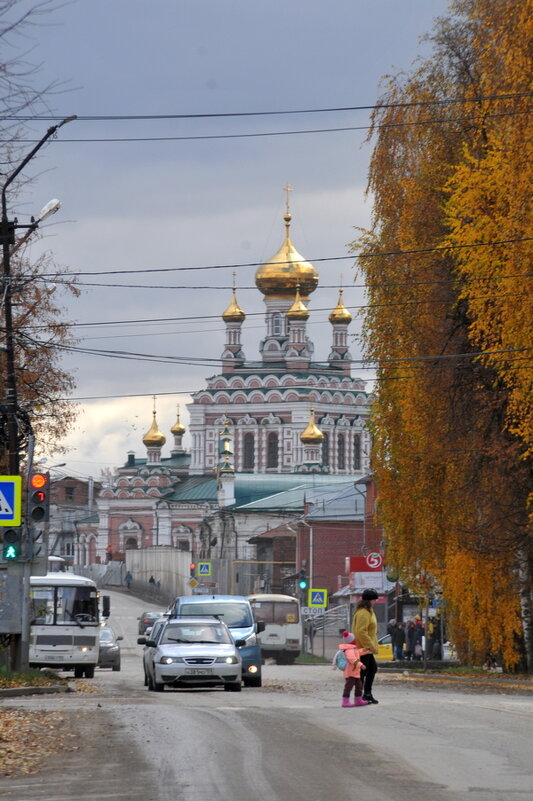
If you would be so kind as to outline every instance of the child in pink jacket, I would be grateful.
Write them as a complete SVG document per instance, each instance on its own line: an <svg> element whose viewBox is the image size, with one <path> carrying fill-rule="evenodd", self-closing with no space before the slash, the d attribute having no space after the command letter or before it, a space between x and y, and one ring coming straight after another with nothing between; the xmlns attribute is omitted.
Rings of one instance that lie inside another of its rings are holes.
<svg viewBox="0 0 533 801"><path fill-rule="evenodd" d="M368 702L362 699L363 684L360 676L361 670L366 668L360 660L362 651L355 644L355 637L350 631L343 631L343 641L339 645L339 650L343 651L348 663L344 669L343 675L345 679L345 683L342 698L342 707L367 706ZM355 703L350 703L350 697L352 688L355 688Z"/></svg>

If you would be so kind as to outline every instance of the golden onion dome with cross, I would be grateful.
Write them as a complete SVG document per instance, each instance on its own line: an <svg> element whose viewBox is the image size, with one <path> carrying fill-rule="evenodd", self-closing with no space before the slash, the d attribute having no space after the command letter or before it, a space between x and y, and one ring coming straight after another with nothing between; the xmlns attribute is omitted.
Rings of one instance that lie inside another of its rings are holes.
<svg viewBox="0 0 533 801"><path fill-rule="evenodd" d="M295 248L290 237L290 224L292 218L289 209L289 193L293 189L287 184L285 190L287 194L286 207L284 218L286 231L284 240L278 251L266 262L261 265L256 272L255 281L257 288L266 296L294 296L298 285L302 296L306 297L316 289L320 278L313 265L305 259Z"/></svg>
<svg viewBox="0 0 533 801"><path fill-rule="evenodd" d="M310 417L306 429L300 434L300 440L305 444L317 444L323 441L324 435L316 425L314 414L314 409L310 409Z"/></svg>
<svg viewBox="0 0 533 801"><path fill-rule="evenodd" d="M229 305L222 315L222 319L226 322L243 322L246 316L243 310L239 307L236 296L236 291L234 286L232 293L232 299Z"/></svg>
<svg viewBox="0 0 533 801"><path fill-rule="evenodd" d="M150 428L143 438L144 445L148 447L160 447L164 445L167 439L159 429L156 419L156 412L154 409L152 423Z"/></svg>
<svg viewBox="0 0 533 801"><path fill-rule="evenodd" d="M350 323L352 320L352 316L344 304L342 299L343 291L342 287L339 291L339 297L337 305L332 311L329 316L329 320L332 324L339 323Z"/></svg>
<svg viewBox="0 0 533 801"><path fill-rule="evenodd" d="M293 304L289 310L287 311L286 315L289 320L306 320L310 317L309 311L301 299L300 294L299 287L299 283L296 292L296 296Z"/></svg>
<svg viewBox="0 0 533 801"><path fill-rule="evenodd" d="M180 420L180 415L179 406L178 404L177 417L176 423L172 426L170 430L173 435L178 436L182 436L186 431L185 427Z"/></svg>

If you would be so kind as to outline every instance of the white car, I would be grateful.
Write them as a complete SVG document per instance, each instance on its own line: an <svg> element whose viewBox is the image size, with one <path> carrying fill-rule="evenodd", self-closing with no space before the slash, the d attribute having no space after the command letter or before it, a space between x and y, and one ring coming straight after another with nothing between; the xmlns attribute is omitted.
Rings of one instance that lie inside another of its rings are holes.
<svg viewBox="0 0 533 801"><path fill-rule="evenodd" d="M196 618L196 617L169 619L159 631L157 641L145 638L145 672L148 689L154 691L163 691L165 686L182 687L216 686L221 685L228 691L240 691L242 686L241 676L242 662L238 649L246 644L245 639L234 642L225 623L215 618Z"/></svg>

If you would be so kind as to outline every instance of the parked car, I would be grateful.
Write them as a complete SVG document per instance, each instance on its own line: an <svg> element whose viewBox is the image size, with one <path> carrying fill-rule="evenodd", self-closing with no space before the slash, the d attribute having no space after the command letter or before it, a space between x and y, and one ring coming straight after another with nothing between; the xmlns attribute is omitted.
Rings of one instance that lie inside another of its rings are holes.
<svg viewBox="0 0 533 801"><path fill-rule="evenodd" d="M241 679L242 663L239 651L246 643L243 638L234 642L227 626L221 621L215 618L190 617L168 620L156 634L157 640L146 638L144 643L146 658L145 667L148 689L152 691L163 691L165 686L182 687L206 687L223 686L226 691L241 691L242 683ZM137 641L142 644L143 637Z"/></svg>
<svg viewBox="0 0 533 801"><path fill-rule="evenodd" d="M108 626L100 628L99 636L100 641L99 650L99 658L97 666L103 668L111 667L113 671L120 671L121 667L121 658L119 641L123 640L123 636L115 636L114 632Z"/></svg>
<svg viewBox="0 0 533 801"><path fill-rule="evenodd" d="M138 619L139 620L138 633L139 635L143 635L148 627L152 626L153 622L159 618L163 615L163 611L154 611L150 610L148 611L144 611Z"/></svg>
<svg viewBox="0 0 533 801"><path fill-rule="evenodd" d="M393 661L393 651L391 638L391 634L387 634L378 640L378 652L375 657L377 661Z"/></svg>
<svg viewBox="0 0 533 801"><path fill-rule="evenodd" d="M154 645L147 645L147 641L149 640L153 643L157 644L161 632L164 626L168 622L168 618L166 617L161 617L154 621L152 625L146 629L145 636L138 637L137 642L140 645L144 645L143 656L144 686L148 686L148 673L147 664L152 658L154 647Z"/></svg>

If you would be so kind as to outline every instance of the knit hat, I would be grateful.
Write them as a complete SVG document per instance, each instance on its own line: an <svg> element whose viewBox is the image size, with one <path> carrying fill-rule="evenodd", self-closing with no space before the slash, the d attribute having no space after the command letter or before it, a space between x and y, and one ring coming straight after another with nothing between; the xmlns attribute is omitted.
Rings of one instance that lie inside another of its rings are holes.
<svg viewBox="0 0 533 801"><path fill-rule="evenodd" d="M365 589L362 594L362 600L374 600L378 598L378 594L375 589L370 588L369 589Z"/></svg>
<svg viewBox="0 0 533 801"><path fill-rule="evenodd" d="M348 631L344 631L342 635L343 641L343 643L353 643L355 639L355 637L352 633Z"/></svg>

